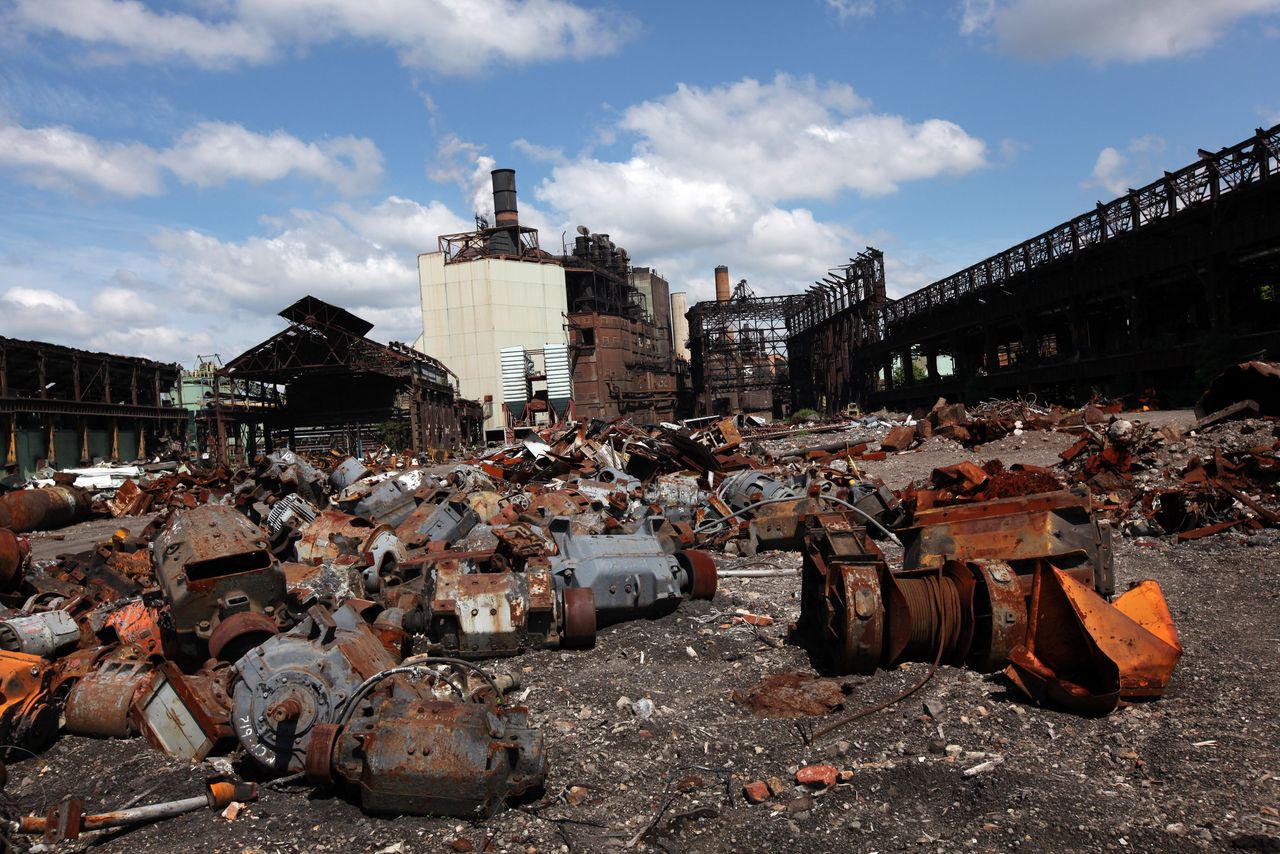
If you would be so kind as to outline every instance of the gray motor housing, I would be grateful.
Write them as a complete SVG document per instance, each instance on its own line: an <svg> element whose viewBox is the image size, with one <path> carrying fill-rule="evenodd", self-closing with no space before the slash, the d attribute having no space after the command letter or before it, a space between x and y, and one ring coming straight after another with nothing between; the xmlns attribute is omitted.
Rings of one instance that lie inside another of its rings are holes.
<svg viewBox="0 0 1280 854"><path fill-rule="evenodd" d="M692 573L677 556L665 552L656 532L664 520L660 517L647 518L634 533L599 536L574 534L571 517L557 517L550 522L550 533L559 551L558 555L549 557L556 588L589 588L594 592L598 623L602 624L640 617L661 615L673 611L693 587Z"/></svg>

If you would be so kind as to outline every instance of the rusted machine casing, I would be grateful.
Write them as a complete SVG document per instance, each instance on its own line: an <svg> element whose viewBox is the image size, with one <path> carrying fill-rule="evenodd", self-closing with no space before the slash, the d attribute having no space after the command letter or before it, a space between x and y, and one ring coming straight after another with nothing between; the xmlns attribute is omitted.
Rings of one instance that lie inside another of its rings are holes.
<svg viewBox="0 0 1280 854"><path fill-rule="evenodd" d="M465 536L481 521L479 516L468 504L461 494L451 496L436 504L422 502L396 529L396 536L410 548L437 542L451 544Z"/></svg>
<svg viewBox="0 0 1280 854"><path fill-rule="evenodd" d="M225 663L211 662L195 674L185 674L173 663L167 661L159 665L152 681L136 694L130 712L131 723L153 747L176 759L187 761L200 761L232 735L230 683L234 670Z"/></svg>
<svg viewBox="0 0 1280 854"><path fill-rule="evenodd" d="M1046 564L1035 573L1029 626L1024 644L1013 649L1006 673L1025 694L1038 703L1050 702L1087 714L1107 714L1121 702L1162 696L1183 650L1159 585L1152 580L1142 581L1110 603L1075 578Z"/></svg>
<svg viewBox="0 0 1280 854"><path fill-rule="evenodd" d="M867 535L865 529L855 523L845 514L825 514L808 518L806 525L808 539L802 567L801 594L801 611L796 629L798 638L812 653L838 673L872 673L880 665L884 644L885 614L879 591L880 577L889 573L883 554Z"/></svg>
<svg viewBox="0 0 1280 854"><path fill-rule="evenodd" d="M302 770L312 736L317 725L335 722L342 708L364 680L399 663L350 604L332 612L315 605L293 630L273 638L245 654L235 666L236 674L232 694L234 723L237 737L254 760L269 770L282 774Z"/></svg>
<svg viewBox="0 0 1280 854"><path fill-rule="evenodd" d="M589 646L595 641L595 599L590 589L556 590L546 559L531 559L523 571L469 571L456 559L440 559L425 580L425 598L428 604L429 626L427 630L432 646L444 654L467 658L481 658L519 654L530 649L566 646Z"/></svg>
<svg viewBox="0 0 1280 854"><path fill-rule="evenodd" d="M1003 666L1013 648L1024 641L1027 620L1025 601L1017 575L1009 564L994 560L949 561L937 568L892 572L877 548L851 513L814 514L806 520L806 547L802 569L801 612L796 634L812 655L838 673L867 673L908 660L933 661L990 672Z"/></svg>
<svg viewBox="0 0 1280 854"><path fill-rule="evenodd" d="M63 527L88 517L90 510L90 501L85 491L69 486L52 486L43 488L15 490L0 494L0 528L7 528L16 533L25 533L38 530L49 530Z"/></svg>
<svg viewBox="0 0 1280 854"><path fill-rule="evenodd" d="M377 590L384 581L395 582L399 566L408 557L405 548L389 525L377 525L364 518L330 510L323 512L308 525L295 546L299 562L314 565L323 563L347 567L362 572L367 591Z"/></svg>
<svg viewBox="0 0 1280 854"><path fill-rule="evenodd" d="M1037 561L1046 560L1077 578L1091 584L1100 595L1109 596L1114 592L1114 571L1110 524L1095 518L1088 495L1067 491L1046 493L918 510L910 527L897 532L904 545L903 569L936 569L948 560L994 559L1009 562L1023 579L1024 594L1030 595L1031 577Z"/></svg>
<svg viewBox="0 0 1280 854"><path fill-rule="evenodd" d="M0 649L53 659L79 645L81 634L80 628L74 617L65 610L51 610L0 620Z"/></svg>
<svg viewBox="0 0 1280 854"><path fill-rule="evenodd" d="M59 723L58 712L52 701L51 687L53 666L41 657L18 652L0 651L0 745L10 745L38 752L56 739Z"/></svg>
<svg viewBox="0 0 1280 854"><path fill-rule="evenodd" d="M65 706L65 728L67 732L78 735L112 738L127 738L137 733L136 723L129 715L136 698L150 687L156 672L155 665L148 661L108 656L96 669L82 677L68 693Z"/></svg>
<svg viewBox="0 0 1280 854"><path fill-rule="evenodd" d="M547 771L541 733L529 725L527 708L425 696L422 689L398 678L384 697L378 697L367 713L330 737L334 745L327 764L323 755L309 761L309 768L322 769L326 763L332 776L358 791L362 809L373 814L439 815L479 819L501 810L505 799L543 786Z"/></svg>
<svg viewBox="0 0 1280 854"><path fill-rule="evenodd" d="M668 555L659 534L665 521L662 516L644 519L634 533L596 536L574 534L571 517L553 519L549 531L560 553L548 558L556 587L590 589L593 593L598 623L603 624L642 617L656 617L673 611L685 597L708 599L713 597L718 586L714 560L706 552L687 550Z"/></svg>
<svg viewBox="0 0 1280 854"><path fill-rule="evenodd" d="M208 643L221 622L235 615L250 613L266 616L272 623L277 619L285 602L286 588L285 577L269 548L265 532L231 507L206 505L191 509L176 511L152 543L156 580L169 601L175 630L185 638L196 637ZM255 622L249 629L256 634L263 628ZM220 635L220 642L227 645L230 639Z"/></svg>
<svg viewBox="0 0 1280 854"><path fill-rule="evenodd" d="M0 527L0 593L12 592L20 586L24 569L30 554L30 543L7 528Z"/></svg>

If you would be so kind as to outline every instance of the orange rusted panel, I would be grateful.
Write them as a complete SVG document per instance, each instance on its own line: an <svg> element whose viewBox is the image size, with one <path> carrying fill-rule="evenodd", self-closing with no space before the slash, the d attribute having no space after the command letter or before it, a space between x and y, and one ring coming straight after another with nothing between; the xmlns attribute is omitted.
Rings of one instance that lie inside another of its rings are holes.
<svg viewBox="0 0 1280 854"><path fill-rule="evenodd" d="M1106 714L1115 708L1121 700L1162 695L1182 651L1171 617L1157 582L1147 580L1121 597L1114 605L1068 574L1043 564L1036 572L1026 644L1013 650L1006 673L1027 695L1038 702L1052 701L1077 711Z"/></svg>

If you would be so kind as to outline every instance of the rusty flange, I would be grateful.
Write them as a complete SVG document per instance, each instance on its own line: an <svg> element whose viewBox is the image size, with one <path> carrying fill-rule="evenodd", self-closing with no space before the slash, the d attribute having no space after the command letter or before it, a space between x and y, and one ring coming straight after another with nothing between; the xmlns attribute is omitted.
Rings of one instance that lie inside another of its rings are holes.
<svg viewBox="0 0 1280 854"><path fill-rule="evenodd" d="M562 646L574 648L587 648L594 645L597 627L594 594L590 588L565 588L563 592L564 614L564 626Z"/></svg>
<svg viewBox="0 0 1280 854"><path fill-rule="evenodd" d="M869 673L875 670L881 658L884 635L885 612L881 598L877 566L873 564L839 564L833 567L836 577L831 579L826 606L829 622L827 629L833 661L840 673Z"/></svg>
<svg viewBox="0 0 1280 854"><path fill-rule="evenodd" d="M689 597L693 599L709 599L713 598L718 586L718 577L715 563L713 557L709 553L699 550L686 550L677 554L677 557L689 572L691 583L688 592Z"/></svg>
<svg viewBox="0 0 1280 854"><path fill-rule="evenodd" d="M250 649L259 645L278 633L278 628L274 620L264 614L256 612L240 612L220 621L211 634L208 642L210 657L233 664Z"/></svg>
<svg viewBox="0 0 1280 854"><path fill-rule="evenodd" d="M332 756L342 728L339 724L318 724L313 729L304 762L304 773L307 780L314 784L327 784L333 782L332 765Z"/></svg>
<svg viewBox="0 0 1280 854"><path fill-rule="evenodd" d="M988 672L1004 667L1010 652L1024 641L1027 629L1027 606L1020 579L1005 561L978 559L967 563L980 582L975 593L974 620L974 637L969 663L977 671Z"/></svg>

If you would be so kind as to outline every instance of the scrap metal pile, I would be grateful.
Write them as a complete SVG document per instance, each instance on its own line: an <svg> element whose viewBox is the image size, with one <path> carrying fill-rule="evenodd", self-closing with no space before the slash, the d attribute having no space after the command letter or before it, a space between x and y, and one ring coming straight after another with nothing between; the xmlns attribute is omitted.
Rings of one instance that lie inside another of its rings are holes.
<svg viewBox="0 0 1280 854"><path fill-rule="evenodd" d="M477 665L534 649L592 647L598 626L670 613L686 599L712 598L719 582L711 548L746 555L775 548L803 552L802 609L794 636L824 669L858 674L912 659L1005 672L1031 698L1094 714L1162 691L1181 649L1157 584L1144 582L1114 601L1109 527L1085 489L1066 491L1050 470L965 464L937 470L928 484L897 494L858 473L853 447L774 460L746 441L736 421L728 418L699 429L639 428L618 420L556 427L462 463L421 466L275 451L240 472L171 471L119 486L109 500L62 485L1 495L0 520L16 532L65 524L96 509L118 516L160 510L136 537L121 531L89 551L34 563L18 534L0 529L0 660L5 686L0 739L36 752L64 733L101 738L142 737L155 748L187 762L239 748L268 775L294 775L345 794L371 813L482 816L541 786L548 772L543 737L526 709L507 696L520 678ZM29 826L75 833L92 824L63 810ZM874 539L901 539L903 566L892 569Z"/></svg>

